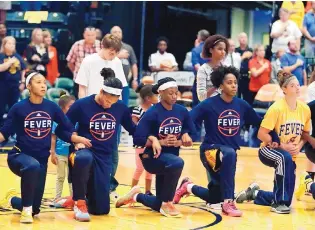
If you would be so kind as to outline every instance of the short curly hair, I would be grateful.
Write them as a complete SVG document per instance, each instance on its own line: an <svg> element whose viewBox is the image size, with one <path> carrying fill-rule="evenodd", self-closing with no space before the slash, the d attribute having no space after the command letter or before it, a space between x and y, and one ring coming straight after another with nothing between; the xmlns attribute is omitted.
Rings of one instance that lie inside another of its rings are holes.
<svg viewBox="0 0 315 230"><path fill-rule="evenodd" d="M161 36L157 38L156 41L156 42L158 46L161 41L162 41L166 42L167 46L169 45L169 41L167 37L163 36Z"/></svg>
<svg viewBox="0 0 315 230"><path fill-rule="evenodd" d="M215 47L219 42L224 42L226 45L226 54L228 51L229 47L229 43L227 38L221 35L217 34L215 35L213 35L207 38L204 44L202 53L202 57L205 58L211 58L212 56L211 52L210 54L210 49Z"/></svg>
<svg viewBox="0 0 315 230"><path fill-rule="evenodd" d="M235 76L238 81L240 74L240 73L238 69L232 66L220 66L216 68L215 68L211 74L211 80L215 88L219 88L221 84L223 84L224 79L227 74L232 74Z"/></svg>

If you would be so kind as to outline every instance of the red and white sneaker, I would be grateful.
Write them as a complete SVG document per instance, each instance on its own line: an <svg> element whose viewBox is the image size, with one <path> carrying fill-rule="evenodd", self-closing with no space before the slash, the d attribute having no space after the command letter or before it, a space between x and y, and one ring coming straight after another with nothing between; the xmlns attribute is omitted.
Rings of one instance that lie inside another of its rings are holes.
<svg viewBox="0 0 315 230"><path fill-rule="evenodd" d="M141 193L140 187L138 186L134 186L127 194L117 199L116 204L115 203L116 208L118 208L124 205L135 203L135 200L134 202L133 197L137 194Z"/></svg>
<svg viewBox="0 0 315 230"><path fill-rule="evenodd" d="M222 208L222 213L228 216L237 217L241 217L242 215L242 211L238 210L235 205L234 201L230 200L231 201L225 202L223 203Z"/></svg>
<svg viewBox="0 0 315 230"><path fill-rule="evenodd" d="M78 200L74 206L74 219L75 219L81 222L86 222L90 221L90 218L86 204L86 201L84 200Z"/></svg>
<svg viewBox="0 0 315 230"><path fill-rule="evenodd" d="M176 191L174 196L173 201L174 204L178 204L181 198L184 196L188 197L190 194L187 190L187 185L192 183L188 177L187 177L183 179L179 187Z"/></svg>
<svg viewBox="0 0 315 230"><path fill-rule="evenodd" d="M62 197L55 200L52 204L52 206L56 208L60 208L73 209L74 206L74 202L71 196L67 196L69 197Z"/></svg>

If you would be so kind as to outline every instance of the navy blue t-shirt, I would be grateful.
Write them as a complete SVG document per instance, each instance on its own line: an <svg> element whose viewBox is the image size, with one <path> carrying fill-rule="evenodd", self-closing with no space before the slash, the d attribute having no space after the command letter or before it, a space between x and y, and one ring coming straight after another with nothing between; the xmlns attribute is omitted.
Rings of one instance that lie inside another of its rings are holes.
<svg viewBox="0 0 315 230"><path fill-rule="evenodd" d="M166 110L160 102L150 108L144 115L139 122L134 135L134 144L138 146L145 146L148 136L155 136L158 140L165 139L168 134L172 134L177 136L177 140L181 138L182 134L188 133L189 135L193 135L195 132L195 128L193 123L186 108L180 105L176 104L173 106L172 110ZM171 153L177 155L179 154L179 147L168 147L162 146L162 153Z"/></svg>
<svg viewBox="0 0 315 230"><path fill-rule="evenodd" d="M15 53L13 55L9 56L5 55L4 53L0 53L0 64L2 64L6 62L11 58L15 57L15 58L19 60L17 61L9 67L6 71L2 72L0 72L0 82L6 81L5 82L7 83L18 84L21 79L21 75L22 71L26 69L26 65L23 59L19 54Z"/></svg>
<svg viewBox="0 0 315 230"><path fill-rule="evenodd" d="M47 162L50 152L53 121L60 125L60 129L65 133L67 133L65 142L71 142L71 136L74 130L74 128L70 121L68 120L60 108L55 103L45 99L41 104L34 104L28 99L24 99L13 106L10 110L6 121L4 125L0 130L0 131L7 140L10 135L16 134L17 138L16 146L20 149L22 153L32 156L41 162Z"/></svg>
<svg viewBox="0 0 315 230"><path fill-rule="evenodd" d="M262 120L261 116L258 116L252 107L245 101L241 99L234 97L231 103L228 103L223 100L220 95L206 99L193 109L190 114L194 122L200 122L204 121L205 128L206 132L205 138L201 146L202 150L210 149L212 144L219 144L228 146L236 150L240 148L241 138L240 133L241 129L244 124L249 124L259 126Z"/></svg>
<svg viewBox="0 0 315 230"><path fill-rule="evenodd" d="M79 136L82 136L91 140L92 144L91 150L96 153L105 154L112 154L113 151L117 150L117 133L119 125L121 125L130 133L128 134L133 134L135 129L135 125L132 120L130 112L128 107L120 101L114 104L109 108L105 109L101 106L95 101L95 94L76 101L70 108L66 115L67 115L73 125L77 124L78 126L77 132Z"/></svg>

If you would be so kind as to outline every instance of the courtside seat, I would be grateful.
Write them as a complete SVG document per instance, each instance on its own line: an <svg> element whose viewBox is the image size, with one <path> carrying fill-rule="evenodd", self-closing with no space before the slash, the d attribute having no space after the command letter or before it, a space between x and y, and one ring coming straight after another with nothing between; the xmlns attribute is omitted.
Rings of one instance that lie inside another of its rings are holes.
<svg viewBox="0 0 315 230"><path fill-rule="evenodd" d="M55 101L53 102L58 103L60 97L60 93L61 91L65 91L67 94L68 96L69 94L69 92L67 90L58 88L51 88L47 90L47 99L51 101Z"/></svg>
<svg viewBox="0 0 315 230"><path fill-rule="evenodd" d="M71 95L73 92L74 83L72 79L61 77L62 78L57 78L55 82L55 88L59 88L67 90Z"/></svg>

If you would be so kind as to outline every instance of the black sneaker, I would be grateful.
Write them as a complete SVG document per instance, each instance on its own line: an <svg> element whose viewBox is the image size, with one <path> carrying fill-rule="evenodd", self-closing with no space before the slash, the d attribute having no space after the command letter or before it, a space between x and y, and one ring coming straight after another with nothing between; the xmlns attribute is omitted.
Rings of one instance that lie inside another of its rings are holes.
<svg viewBox="0 0 315 230"><path fill-rule="evenodd" d="M237 194L236 198L235 199L236 203L243 203L245 201L251 201L255 199L254 195L255 191L259 190L260 188L258 184L257 183L253 183L251 184L250 184L248 188L245 190L244 190Z"/></svg>
<svg viewBox="0 0 315 230"><path fill-rule="evenodd" d="M150 192L152 191L148 191L144 194L150 196L152 196L154 195Z"/></svg>
<svg viewBox="0 0 315 230"><path fill-rule="evenodd" d="M271 207L271 211L279 214L289 214L291 209L285 205L279 204L272 204Z"/></svg>

